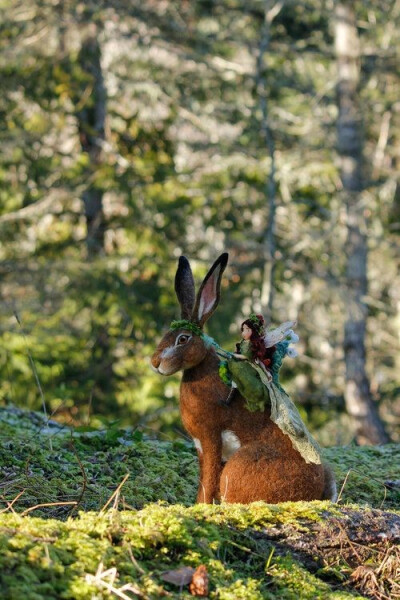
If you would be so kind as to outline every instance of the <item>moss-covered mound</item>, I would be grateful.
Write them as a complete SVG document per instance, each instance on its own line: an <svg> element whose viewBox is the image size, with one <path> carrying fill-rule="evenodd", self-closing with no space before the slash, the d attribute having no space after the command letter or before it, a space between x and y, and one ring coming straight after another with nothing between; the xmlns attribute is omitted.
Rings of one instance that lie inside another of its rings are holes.
<svg viewBox="0 0 400 600"><path fill-rule="evenodd" d="M330 449L325 454L338 476L340 499L338 506L322 502L285 504L274 506L258 503L251 505L193 506L197 482L197 463L192 447L185 442L169 443L146 439L138 433L129 433L115 429L101 432L72 431L55 423L47 423L40 415L12 408L0 410L0 501L0 598L37 600L65 598L185 598L196 592L220 599L297 598L400 598L400 521L399 478L400 450L398 444L379 448L352 448ZM194 584L193 571L201 565L206 566L200 587Z"/></svg>
<svg viewBox="0 0 400 600"><path fill-rule="evenodd" d="M193 504L196 495L197 461L191 444L184 441L172 443L145 439L140 432L128 432L114 428L102 431L86 431L84 427L74 431L55 422L47 422L40 414L15 408L0 409L0 470L2 499L10 501L23 491L14 505L15 510L21 511L38 504L65 502L76 502L72 504L47 506L35 509L35 515L64 518L81 510L100 510L127 475L119 496L120 508L140 508L149 502L163 500L169 503Z"/></svg>
<svg viewBox="0 0 400 600"><path fill-rule="evenodd" d="M228 600L269 598L342 599L356 597L395 598L399 563L400 517L392 513L335 507L321 503L270 505L259 503L244 507L239 505L186 507L151 504L140 511L116 511L81 513L78 518L62 521L36 518L7 513L0 516L0 575L2 599L48 600L60 598L83 599L108 597L109 592L123 598L137 597L155 599L166 596L174 598L191 597L186 582L180 586L178 568L204 565L209 579L208 597ZM174 584L166 582L166 575L178 575Z"/></svg>

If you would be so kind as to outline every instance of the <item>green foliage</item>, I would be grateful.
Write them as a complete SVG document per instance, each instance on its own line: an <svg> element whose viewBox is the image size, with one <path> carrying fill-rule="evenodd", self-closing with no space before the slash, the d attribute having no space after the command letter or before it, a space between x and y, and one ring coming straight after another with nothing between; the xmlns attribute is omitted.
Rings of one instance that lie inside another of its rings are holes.
<svg viewBox="0 0 400 600"><path fill-rule="evenodd" d="M271 22L263 69L258 73L257 59L261 43L265 7L258 0L210 2L118 3L15 1L6 0L1 4L0 74L2 82L0 105L2 155L0 159L0 268L2 304L0 310L0 397L26 407L39 408L41 401L32 361L49 407L61 420L95 424L105 418L151 427L176 436L178 377L165 381L150 372L148 362L157 340L172 319L179 317L172 286L177 257L183 252L193 258L197 281L221 251L228 248L232 259L222 283L221 305L209 325L210 335L231 351L243 316L262 308L261 292L266 258L265 238L270 218L268 180L272 165L260 102L260 78L265 80L269 125L275 148L277 216L276 223L274 324L295 317L299 322L301 358L283 371L283 384L295 399L300 398L312 428L325 427L324 439L331 444L342 434L342 426L333 429L335 411L342 410L344 373L341 349L344 311L340 290L344 274L344 217L337 192L335 68L332 49L333 6L308 0L300 5L284 4ZM361 112L366 128L365 150L372 182L361 201L369 218L370 269L368 365L391 435L398 441L398 408L399 368L396 337L398 294L397 254L398 212L395 205L398 115L392 108L398 100L399 75L394 58L398 14L390 1L355 3L364 53ZM89 29L96 27L102 74L107 92L105 141L95 163L82 146L77 116L96 107L91 59L82 49ZM88 264L83 196L90 184L104 196L105 238L103 252ZM16 309L23 328L14 319Z"/></svg>

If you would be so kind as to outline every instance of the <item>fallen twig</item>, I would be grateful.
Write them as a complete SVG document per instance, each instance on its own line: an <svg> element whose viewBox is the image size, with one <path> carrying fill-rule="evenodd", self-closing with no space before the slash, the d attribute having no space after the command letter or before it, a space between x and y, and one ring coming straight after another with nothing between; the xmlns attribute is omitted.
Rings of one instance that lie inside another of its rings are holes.
<svg viewBox="0 0 400 600"><path fill-rule="evenodd" d="M39 508L53 506L59 506L77 504L77 502L75 501L69 501L65 502L59 502L43 503L30 507L21 513L21 516L24 516L30 512Z"/></svg>
<svg viewBox="0 0 400 600"><path fill-rule="evenodd" d="M128 478L129 477L129 473L127 473L121 482L105 504L100 511L100 513L105 511L108 506L112 501L119 493L122 487Z"/></svg>
<svg viewBox="0 0 400 600"><path fill-rule="evenodd" d="M17 495L10 503L2 494L1 497L7 504L7 508L0 510L0 513L6 512L9 510L11 510L14 514L15 512L13 508L12 508L14 503L17 501L26 490L25 489L23 490L17 494Z"/></svg>

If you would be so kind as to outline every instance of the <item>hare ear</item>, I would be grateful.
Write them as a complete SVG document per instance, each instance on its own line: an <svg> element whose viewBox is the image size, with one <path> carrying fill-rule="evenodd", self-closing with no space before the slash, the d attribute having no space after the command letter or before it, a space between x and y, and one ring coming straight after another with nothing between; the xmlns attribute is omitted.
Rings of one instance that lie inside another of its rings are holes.
<svg viewBox="0 0 400 600"><path fill-rule="evenodd" d="M180 256L178 267L175 278L175 289L177 297L181 307L181 319L190 319L195 301L195 286L191 268L188 259L184 256Z"/></svg>
<svg viewBox="0 0 400 600"><path fill-rule="evenodd" d="M192 317L192 321L197 322L201 328L204 324L214 312L218 305L220 297L220 287L222 275L226 267L228 260L228 254L224 253L215 261L205 278L198 293L195 306Z"/></svg>

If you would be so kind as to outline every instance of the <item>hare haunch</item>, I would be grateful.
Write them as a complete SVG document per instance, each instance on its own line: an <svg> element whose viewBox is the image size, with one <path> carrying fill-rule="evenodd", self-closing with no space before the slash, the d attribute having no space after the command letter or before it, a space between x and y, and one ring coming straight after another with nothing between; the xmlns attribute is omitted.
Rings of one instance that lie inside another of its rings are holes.
<svg viewBox="0 0 400 600"><path fill-rule="evenodd" d="M335 499L336 487L332 472L327 465L307 463L293 446L289 437L271 420L269 407L262 411L251 412L246 408L244 398L237 392L231 403L225 404L230 390L218 376L219 358L206 336L202 336L202 328L215 310L219 302L221 278L229 257L225 252L214 263L204 280L196 297L193 277L189 262L184 256L180 258L175 280L175 289L181 308L181 318L187 322L184 326L169 330L161 340L152 358L152 364L158 373L167 376L183 369L183 374L180 391L180 408L183 425L193 439L199 457L200 475L197 502L211 503L222 499L228 502L246 503L261 500L271 503L320 499Z"/></svg>

